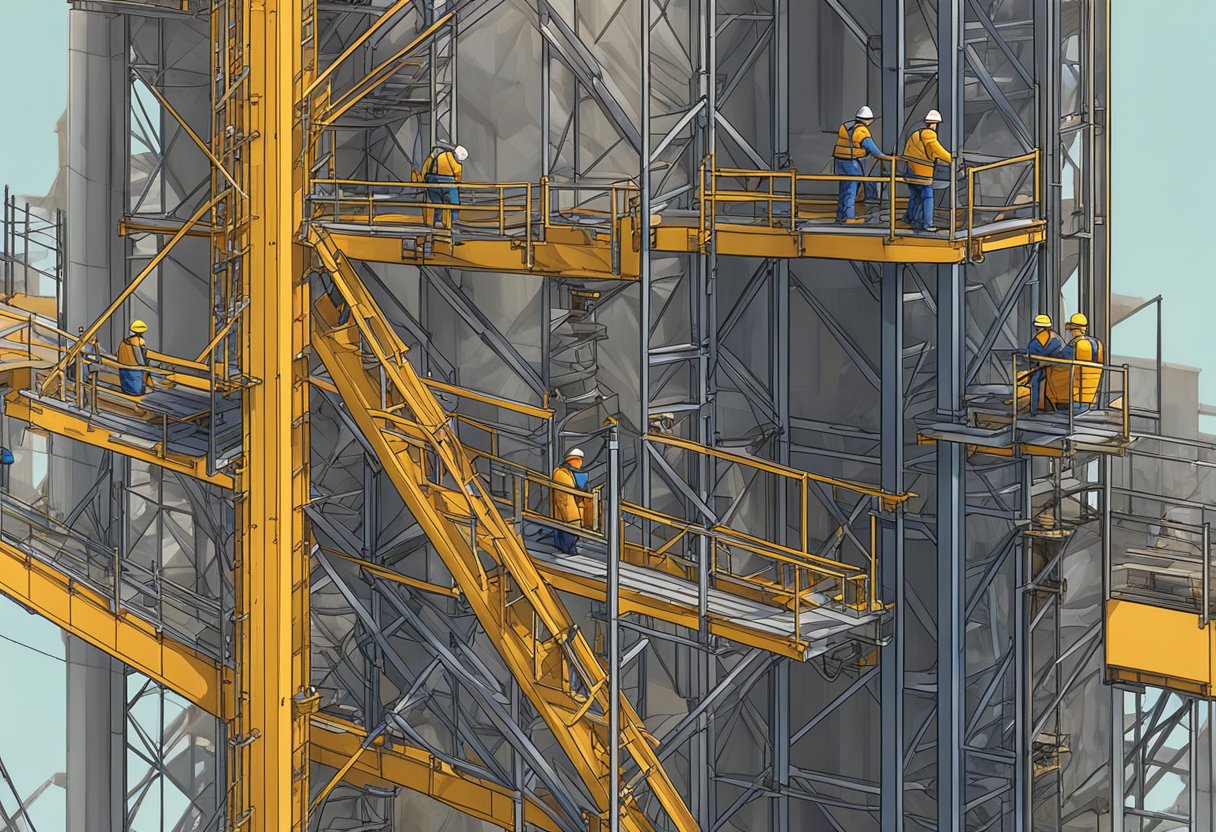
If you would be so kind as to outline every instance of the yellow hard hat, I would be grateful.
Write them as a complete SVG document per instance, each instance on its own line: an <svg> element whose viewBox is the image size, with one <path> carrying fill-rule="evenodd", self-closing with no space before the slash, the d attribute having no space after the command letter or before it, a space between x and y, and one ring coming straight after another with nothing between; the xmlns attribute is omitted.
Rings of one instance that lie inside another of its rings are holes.
<svg viewBox="0 0 1216 832"><path fill-rule="evenodd" d="M141 333L148 331L148 325L141 319L137 319L131 324L130 329L132 332Z"/></svg>
<svg viewBox="0 0 1216 832"><path fill-rule="evenodd" d="M1043 314L1039 314L1034 317L1033 325L1036 327L1052 327L1052 322L1050 316Z"/></svg>
<svg viewBox="0 0 1216 832"><path fill-rule="evenodd" d="M1074 313L1069 320L1069 327L1082 328L1087 328L1088 324L1087 316L1082 313Z"/></svg>

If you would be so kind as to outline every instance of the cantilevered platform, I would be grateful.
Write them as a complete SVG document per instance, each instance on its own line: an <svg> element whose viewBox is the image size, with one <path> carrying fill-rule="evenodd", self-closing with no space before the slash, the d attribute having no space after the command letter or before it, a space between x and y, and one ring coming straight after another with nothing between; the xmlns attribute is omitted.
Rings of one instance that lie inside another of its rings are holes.
<svg viewBox="0 0 1216 832"><path fill-rule="evenodd" d="M155 389L138 398L123 394L114 378L99 372L95 387L90 384L89 408L26 388L11 392L7 399L7 414L41 429L99 447L110 449L227 488L233 488L232 476L221 471L209 474L207 465L209 434L214 430L217 468L224 468L241 453L242 428L239 396L217 396L218 420L212 423L210 397L205 393L181 386L170 389Z"/></svg>
<svg viewBox="0 0 1216 832"><path fill-rule="evenodd" d="M977 385L968 389L966 418L964 422L935 421L921 424L917 439L922 442L944 441L965 444L974 452L1003 456L1019 454L1059 457L1082 451L1121 455L1132 441L1123 407L1091 410L1071 415L1066 411L1042 412L1032 415L1024 411L1015 414L1011 403L1012 393L1009 385Z"/></svg>
<svg viewBox="0 0 1216 832"><path fill-rule="evenodd" d="M864 637L872 642L877 636L875 629L879 617L876 613L845 611L834 607L832 599L816 593L807 600L820 605L801 609L796 624L793 611L712 587L708 590L707 613L709 632L724 638L802 661L818 656L852 637ZM699 590L697 584L657 570L622 561L620 569L622 611L651 617L694 630L699 628ZM606 600L607 563L604 551L583 541L578 554L568 555L531 544L529 549L542 575L557 589L597 601Z"/></svg>

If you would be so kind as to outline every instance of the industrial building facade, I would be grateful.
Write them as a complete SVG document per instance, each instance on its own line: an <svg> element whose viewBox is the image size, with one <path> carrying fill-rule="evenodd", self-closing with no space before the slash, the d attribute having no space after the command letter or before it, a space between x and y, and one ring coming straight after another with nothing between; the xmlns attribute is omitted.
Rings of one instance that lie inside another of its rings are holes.
<svg viewBox="0 0 1216 832"><path fill-rule="evenodd" d="M69 758L62 779L69 830L126 830L869 830L1211 830L1216 815L1210 507L1215 446L1200 430L1194 374L1155 361L1120 360L1114 325L1161 308L1110 292L1110 0L72 0L63 172L45 200L5 200L2 437L13 453L0 506L0 592L66 630ZM933 109L951 162L936 166L934 230L909 229L905 143ZM841 223L832 148L862 104L883 159L866 159L856 223ZM1104 351L1087 361L1024 356L1036 314L1060 330L1079 311ZM3 759L0 807L7 829L32 829L26 794L6 774L22 761ZM587 482L565 486L554 472L577 447ZM467 148L458 176L435 176L438 157ZM1029 412L1028 389L1042 381L1056 410ZM565 498L580 506L574 521L554 514Z"/></svg>

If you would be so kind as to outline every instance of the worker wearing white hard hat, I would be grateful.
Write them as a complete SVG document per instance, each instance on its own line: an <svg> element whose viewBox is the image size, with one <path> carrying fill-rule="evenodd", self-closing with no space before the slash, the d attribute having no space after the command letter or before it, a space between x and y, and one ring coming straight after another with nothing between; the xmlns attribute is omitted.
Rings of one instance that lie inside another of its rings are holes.
<svg viewBox="0 0 1216 832"><path fill-rule="evenodd" d="M130 334L120 342L117 354L120 386L124 394L132 396L142 396L146 389L146 373L137 367L147 365L146 342L143 336L149 326L142 320L134 320L130 327Z"/></svg>
<svg viewBox="0 0 1216 832"><path fill-rule="evenodd" d="M915 131L909 138L904 149L905 165L903 170L909 189L908 207L903 219L914 229L933 232L938 230L934 225L934 210L933 179L937 162L950 165L952 158L951 153L941 145L937 133L938 126L942 121L942 115L935 109L930 109L924 119L924 126Z"/></svg>
<svg viewBox="0 0 1216 832"><path fill-rule="evenodd" d="M426 189L427 201L433 204L460 205L460 195L458 185L462 181L463 163L468 159L469 153L461 144L453 148L437 146L424 163L422 173L424 182L432 186ZM451 228L459 213L450 209L430 209L432 226L440 228Z"/></svg>
<svg viewBox="0 0 1216 832"><path fill-rule="evenodd" d="M562 523L590 528L594 527L593 505L590 498L581 496L572 491L588 491L588 474L582 470L585 456L581 449L574 448L566 452L563 463L556 468L552 477L554 483L565 488L552 487L550 495L551 516ZM556 548L563 553L572 554L576 552L578 536L575 532L554 527L552 537Z"/></svg>
<svg viewBox="0 0 1216 832"><path fill-rule="evenodd" d="M1047 364L1034 361L1035 357L1059 358L1063 355L1065 347L1062 338L1054 331L1052 319L1047 314L1037 314L1032 321L1035 333L1022 353L1030 357L1031 366L1029 374L1026 378L1030 391L1030 414L1038 413L1042 399L1042 390L1046 377Z"/></svg>
<svg viewBox="0 0 1216 832"><path fill-rule="evenodd" d="M833 161L834 173L839 176L860 177L865 173L863 160L868 156L881 157L885 156L874 142L869 126L875 118L870 106L863 105L857 111L853 120L840 123L836 144L833 151ZM837 223L846 224L864 222L863 218L855 218L855 208L860 184L864 184L862 191L863 201L873 206L878 202L878 183L868 182L862 183L854 179L840 181L838 187Z"/></svg>

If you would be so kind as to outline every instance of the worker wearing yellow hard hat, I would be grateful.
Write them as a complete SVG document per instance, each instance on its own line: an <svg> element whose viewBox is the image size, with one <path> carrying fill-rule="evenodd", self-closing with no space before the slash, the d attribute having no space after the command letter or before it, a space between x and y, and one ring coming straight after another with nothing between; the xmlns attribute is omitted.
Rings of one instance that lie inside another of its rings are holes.
<svg viewBox="0 0 1216 832"><path fill-rule="evenodd" d="M1103 371L1100 365L1105 361L1104 346L1100 341L1087 333L1089 323L1086 314L1074 313L1065 325L1071 341L1063 348L1061 358L1087 363L1082 365L1052 367L1048 370L1046 384L1046 400L1054 407L1071 407L1074 413L1084 412L1092 406L1096 398Z"/></svg>
<svg viewBox="0 0 1216 832"><path fill-rule="evenodd" d="M949 165L953 159L950 152L943 147L937 136L938 125L942 122L942 116L935 108L926 113L923 127L917 130L909 137L904 150L905 165L903 170L909 189L908 207L903 219L914 229L933 232L938 230L934 225L934 208L933 179L937 162Z"/></svg>
<svg viewBox="0 0 1216 832"><path fill-rule="evenodd" d="M594 526L593 510L591 500L568 491L552 488L550 496L551 517L561 522L590 528ZM581 470L584 462L584 453L581 449L575 448L566 453L563 463L556 468L552 476L553 482L571 489L587 491L588 474ZM554 544L559 551L568 554L575 554L578 537L573 531L554 528L552 534Z"/></svg>
<svg viewBox="0 0 1216 832"><path fill-rule="evenodd" d="M1034 361L1034 357L1044 357L1057 358L1063 355L1065 347L1063 340L1054 330L1052 319L1047 314L1038 314L1032 321L1035 333L1022 353L1030 358L1031 370L1028 379L1030 391L1030 413L1037 413L1042 402L1043 386L1046 379L1046 364Z"/></svg>
<svg viewBox="0 0 1216 832"><path fill-rule="evenodd" d="M133 396L141 396L145 393L147 385L146 372L136 368L147 365L146 344L143 334L148 330L148 325L142 320L137 319L130 325L130 335L121 342L118 349L117 359L120 366L119 371L120 385L123 392Z"/></svg>
<svg viewBox="0 0 1216 832"><path fill-rule="evenodd" d="M874 141L869 126L874 121L874 114L869 106L862 106L857 111L853 120L844 122L839 126L837 141L833 151L834 173L841 176L860 177L865 173L863 161L867 155L882 158L886 158ZM877 183L870 182L860 183L856 180L843 180L839 182L837 223L855 223L865 221L854 216L859 184L864 184L862 200L876 206L878 199Z"/></svg>

